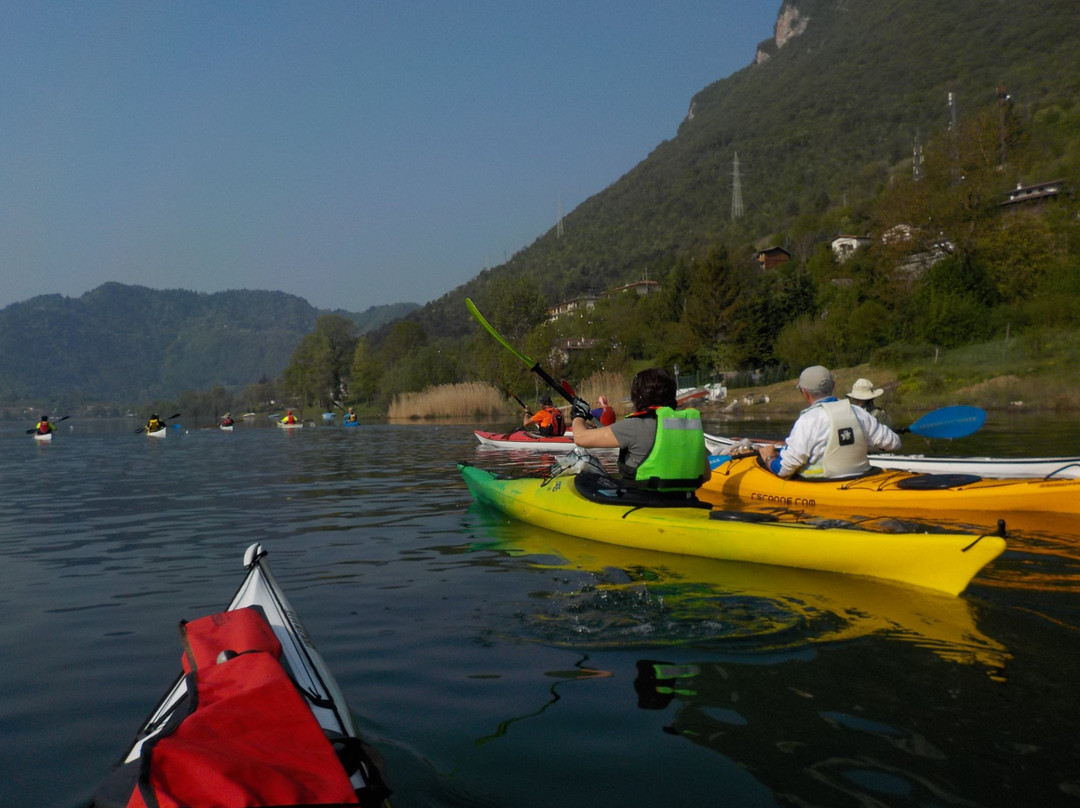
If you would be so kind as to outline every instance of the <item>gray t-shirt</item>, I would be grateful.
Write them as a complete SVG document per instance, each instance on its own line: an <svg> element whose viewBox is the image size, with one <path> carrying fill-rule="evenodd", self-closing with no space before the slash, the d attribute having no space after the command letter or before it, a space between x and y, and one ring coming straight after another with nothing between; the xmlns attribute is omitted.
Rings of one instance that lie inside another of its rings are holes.
<svg viewBox="0 0 1080 808"><path fill-rule="evenodd" d="M637 469L652 450L655 442L657 420L653 418L632 417L622 419L611 425L611 429L618 441L620 449L620 457L629 469Z"/></svg>

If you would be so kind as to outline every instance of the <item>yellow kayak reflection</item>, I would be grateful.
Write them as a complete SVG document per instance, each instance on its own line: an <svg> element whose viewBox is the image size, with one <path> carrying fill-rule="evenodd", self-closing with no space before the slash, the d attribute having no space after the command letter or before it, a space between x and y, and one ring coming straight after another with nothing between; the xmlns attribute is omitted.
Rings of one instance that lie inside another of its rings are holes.
<svg viewBox="0 0 1080 808"><path fill-rule="evenodd" d="M631 592L661 600L665 618L677 621L714 621L718 640L750 641L755 651L842 642L875 634L919 646L950 662L983 665L994 676L1010 657L1007 647L978 630L975 605L965 599L871 579L792 568L691 557L594 542L513 521L508 522L476 504L469 510L481 531L474 549L489 549L527 557L535 568L556 571L582 571L597 576L587 585L602 596ZM663 644L663 638L647 637L648 641Z"/></svg>

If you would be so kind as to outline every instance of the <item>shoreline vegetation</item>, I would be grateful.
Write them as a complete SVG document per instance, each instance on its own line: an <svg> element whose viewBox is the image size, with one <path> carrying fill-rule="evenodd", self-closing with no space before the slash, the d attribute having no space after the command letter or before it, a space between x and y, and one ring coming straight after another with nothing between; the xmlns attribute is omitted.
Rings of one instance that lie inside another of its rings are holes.
<svg viewBox="0 0 1080 808"><path fill-rule="evenodd" d="M916 357L897 363L867 363L848 368L831 368L836 380L836 396L843 397L857 378L866 378L885 391L879 402L892 413L921 413L943 406L966 404L992 411L1033 412L1067 412L1080 410L1080 332L1051 332L983 343L947 351L924 348ZM391 422L454 417L510 416L521 412L519 403L486 382L441 385L395 397L388 414ZM725 401L698 404L707 417L722 416L783 414L794 417L803 406L795 386L797 372L784 381L762 386L729 388ZM630 411L627 396L632 375L608 371L596 374L580 382L577 393L594 404L599 395L606 395L620 417ZM536 409L538 395L546 389L541 383L530 398L517 394L530 409Z"/></svg>

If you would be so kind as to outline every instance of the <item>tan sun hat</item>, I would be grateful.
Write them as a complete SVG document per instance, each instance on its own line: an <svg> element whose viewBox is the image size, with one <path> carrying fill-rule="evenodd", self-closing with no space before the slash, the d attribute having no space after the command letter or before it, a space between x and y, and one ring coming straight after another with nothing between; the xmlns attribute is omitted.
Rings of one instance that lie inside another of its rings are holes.
<svg viewBox="0 0 1080 808"><path fill-rule="evenodd" d="M847 393L847 397L862 400L869 400L874 399L882 395L884 391L882 388L875 388L873 383L869 380L864 378L859 378L852 386L851 390Z"/></svg>

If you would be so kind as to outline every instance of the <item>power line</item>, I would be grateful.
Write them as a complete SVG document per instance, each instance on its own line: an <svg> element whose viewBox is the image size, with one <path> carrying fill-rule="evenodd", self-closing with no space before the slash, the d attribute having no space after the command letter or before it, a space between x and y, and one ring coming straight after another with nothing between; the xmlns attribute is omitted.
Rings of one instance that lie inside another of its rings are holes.
<svg viewBox="0 0 1080 808"><path fill-rule="evenodd" d="M733 161L733 185L731 215L732 220L741 218L744 214L744 209L741 190L741 181L738 156L736 151Z"/></svg>

